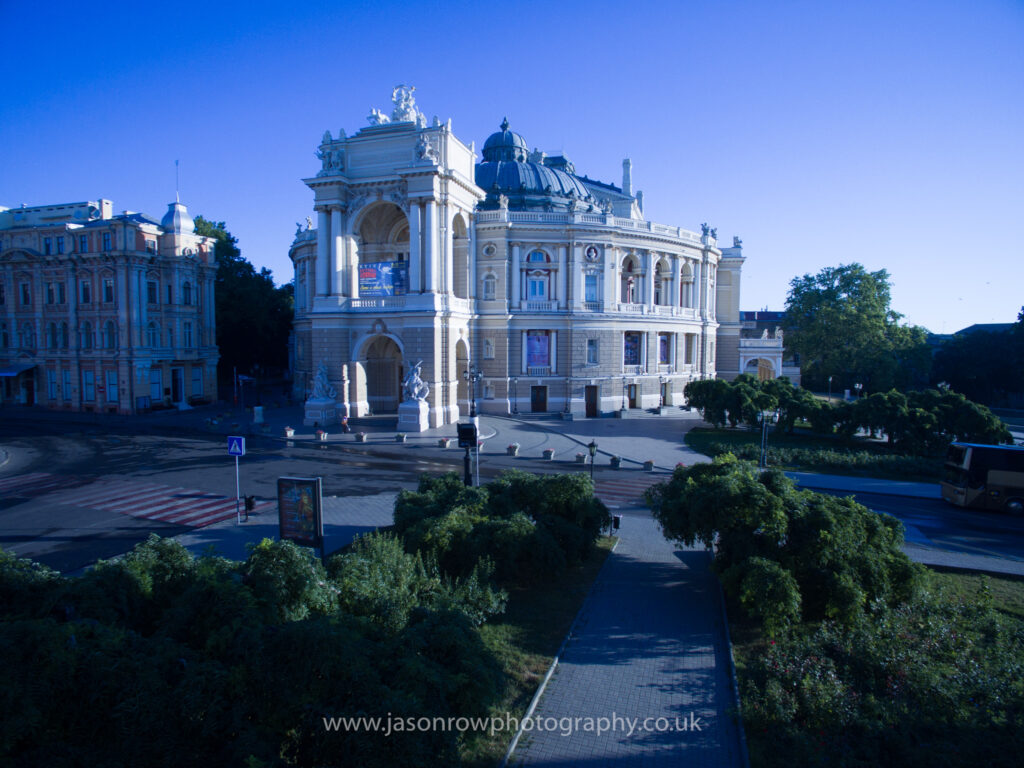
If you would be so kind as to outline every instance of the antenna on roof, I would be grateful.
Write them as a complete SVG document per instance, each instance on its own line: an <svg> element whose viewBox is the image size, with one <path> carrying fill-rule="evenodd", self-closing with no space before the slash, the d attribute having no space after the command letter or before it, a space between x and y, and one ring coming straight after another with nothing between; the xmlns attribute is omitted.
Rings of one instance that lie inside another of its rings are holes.
<svg viewBox="0 0 1024 768"><path fill-rule="evenodd" d="M179 161L177 158L175 161L175 174L176 202L180 203L179 186Z"/></svg>

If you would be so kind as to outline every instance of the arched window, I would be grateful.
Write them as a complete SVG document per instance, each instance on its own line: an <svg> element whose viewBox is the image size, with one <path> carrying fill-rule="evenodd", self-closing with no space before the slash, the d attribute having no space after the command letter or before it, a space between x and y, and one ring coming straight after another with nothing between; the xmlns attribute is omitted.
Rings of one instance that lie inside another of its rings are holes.
<svg viewBox="0 0 1024 768"><path fill-rule="evenodd" d="M80 345L82 349L91 350L94 345L92 324L86 320L81 327L81 343Z"/></svg>
<svg viewBox="0 0 1024 768"><path fill-rule="evenodd" d="M494 300L496 293L496 279L494 275L488 273L483 280L483 300Z"/></svg>
<svg viewBox="0 0 1024 768"><path fill-rule="evenodd" d="M546 253L540 250L536 250L531 252L528 256L527 261L531 263L545 263L549 261L548 257Z"/></svg>
<svg viewBox="0 0 1024 768"><path fill-rule="evenodd" d="M69 349L69 327L66 322L62 322L60 326L60 347L63 349Z"/></svg>
<svg viewBox="0 0 1024 768"><path fill-rule="evenodd" d="M182 295L182 300L184 305L192 305L192 288L191 283L187 281L183 284Z"/></svg>
<svg viewBox="0 0 1024 768"><path fill-rule="evenodd" d="M58 345L58 340L57 327L56 323L52 322L47 325L47 347L50 349L56 349Z"/></svg>
<svg viewBox="0 0 1024 768"><path fill-rule="evenodd" d="M27 349L35 349L35 344L34 329L32 324L26 321L21 328L21 340L20 347Z"/></svg>
<svg viewBox="0 0 1024 768"><path fill-rule="evenodd" d="M155 322L151 321L147 326L146 337L146 345L151 348L159 347L160 334L159 327Z"/></svg>
<svg viewBox="0 0 1024 768"><path fill-rule="evenodd" d="M623 263L621 279L621 296L620 301L623 303L639 303L641 277L638 271L637 265L632 257L627 257Z"/></svg>
<svg viewBox="0 0 1024 768"><path fill-rule="evenodd" d="M184 322L183 327L183 335L182 344L186 347L191 347L193 344L192 322Z"/></svg>
<svg viewBox="0 0 1024 768"><path fill-rule="evenodd" d="M167 343L168 347L175 347L175 341L174 328L170 326L167 330Z"/></svg>
<svg viewBox="0 0 1024 768"><path fill-rule="evenodd" d="M104 328L104 346L108 349L113 349L117 348L118 343L116 327L113 321L106 321Z"/></svg>
<svg viewBox="0 0 1024 768"><path fill-rule="evenodd" d="M0 347L5 349L9 347L9 336L6 322L2 322L4 323L0 323Z"/></svg>
<svg viewBox="0 0 1024 768"><path fill-rule="evenodd" d="M680 275L680 306L689 308L693 308L693 289L694 277L693 270L688 262L684 262L681 268Z"/></svg>

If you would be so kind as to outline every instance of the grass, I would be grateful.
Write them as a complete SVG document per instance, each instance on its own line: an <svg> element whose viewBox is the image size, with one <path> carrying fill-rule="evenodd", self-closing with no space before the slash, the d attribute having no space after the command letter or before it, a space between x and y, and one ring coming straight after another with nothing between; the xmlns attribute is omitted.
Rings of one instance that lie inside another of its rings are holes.
<svg viewBox="0 0 1024 768"><path fill-rule="evenodd" d="M505 613L491 620L480 629L484 642L501 662L508 680L506 696L491 709L490 716L504 718L506 712L517 718L522 718L569 630L616 539L602 536L593 555L581 566L571 569L556 582L512 590ZM462 765L475 768L492 767L500 763L514 734L506 732L473 734L464 744Z"/></svg>
<svg viewBox="0 0 1024 768"><path fill-rule="evenodd" d="M814 434L797 428L793 434L771 431L768 436L768 462L770 466L797 471L822 472L841 475L878 477L886 479L935 482L941 478L942 460L933 457L907 456L891 452L883 442L855 437L851 442ZM686 443L694 450L712 457L730 451L743 459L758 460L760 453L761 431L744 428L695 428L686 434Z"/></svg>
<svg viewBox="0 0 1024 768"><path fill-rule="evenodd" d="M976 601L984 586L988 588L993 608L1007 619L1012 633L1024 632L1024 577L1008 575L989 575L976 572L941 568L929 568L930 588L940 596L953 602L962 601L969 603ZM757 622L746 618L734 600L728 601L728 617L739 686L741 693L741 708L749 705L747 686L751 667L768 653L770 640L763 634ZM752 767L781 765L778 745L769 734L748 727L746 733ZM947 765L961 765L956 756L949 755ZM810 633L815 625L806 622L800 629ZM811 742L818 737L815 733L806 733L807 741ZM983 646L978 645L978 653L982 652Z"/></svg>

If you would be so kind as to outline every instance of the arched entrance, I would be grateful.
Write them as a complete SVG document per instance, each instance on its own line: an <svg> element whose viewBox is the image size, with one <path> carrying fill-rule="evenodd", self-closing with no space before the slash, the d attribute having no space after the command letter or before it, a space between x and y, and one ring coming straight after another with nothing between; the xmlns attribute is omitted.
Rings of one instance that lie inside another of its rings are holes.
<svg viewBox="0 0 1024 768"><path fill-rule="evenodd" d="M394 340L386 336L378 336L368 342L365 350L364 366L366 373L366 395L367 403L372 413L396 413L400 401L401 383L403 376L401 351Z"/></svg>
<svg viewBox="0 0 1024 768"><path fill-rule="evenodd" d="M757 376L759 380L763 381L772 379L776 377L775 368L774 364L771 360L760 358L756 358L748 361L743 372Z"/></svg>
<svg viewBox="0 0 1024 768"><path fill-rule="evenodd" d="M408 221L403 211L395 204L383 201L370 206L361 216L358 223L358 240L357 247L359 265L378 265L359 272L359 296L364 297L389 296L408 292L409 259L410 249Z"/></svg>

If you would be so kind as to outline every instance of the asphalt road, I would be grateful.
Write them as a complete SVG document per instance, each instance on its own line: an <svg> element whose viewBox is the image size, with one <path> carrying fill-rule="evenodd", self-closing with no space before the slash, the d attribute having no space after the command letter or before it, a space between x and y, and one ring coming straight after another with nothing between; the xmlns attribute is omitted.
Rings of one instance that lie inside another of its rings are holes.
<svg viewBox="0 0 1024 768"><path fill-rule="evenodd" d="M190 526L173 522L182 515L165 515L162 520L138 516L140 504L131 504L131 499L149 496L149 505L182 511L185 506L202 507L233 508L235 493L235 463L222 438L111 434L90 429L63 434L4 435L0 425L0 440L10 458L0 470L0 547L62 571L74 571L93 562L125 552L154 532L165 537L189 531ZM276 479L281 476L322 476L325 496L363 496L403 488L415 488L420 473L459 470L462 464L370 456L337 446L323 447L303 443L290 448L278 440L251 438L247 441L247 455L238 462L242 494L256 496L258 502L276 498ZM121 495L125 503L114 504Z"/></svg>

